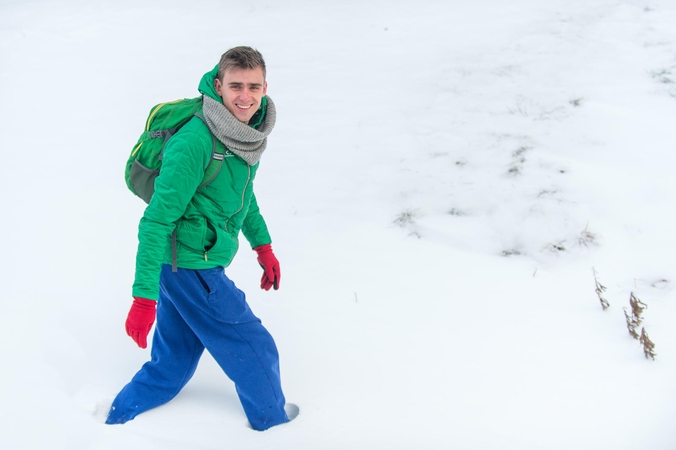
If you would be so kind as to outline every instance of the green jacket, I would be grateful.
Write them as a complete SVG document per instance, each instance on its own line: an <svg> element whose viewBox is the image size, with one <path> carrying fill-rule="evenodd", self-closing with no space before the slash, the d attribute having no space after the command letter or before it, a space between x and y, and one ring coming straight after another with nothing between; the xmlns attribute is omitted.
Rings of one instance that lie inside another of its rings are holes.
<svg viewBox="0 0 676 450"><path fill-rule="evenodd" d="M225 152L223 164L216 178L206 186L197 190L212 156L212 137L207 125L195 116L169 140L164 150L161 171L155 182L154 194L140 221L138 235L139 242L136 260L136 269L132 295L155 300L159 299L159 282L161 266L172 262L171 234L176 230L177 265L182 268L199 269L229 266L238 249L238 236L241 230L253 248L272 242L255 198L253 183L259 164L252 166L227 149L217 140L221 152ZM201 93L222 102L212 85L218 69L214 68L202 78L199 87ZM256 128L264 119L266 99L249 123Z"/></svg>

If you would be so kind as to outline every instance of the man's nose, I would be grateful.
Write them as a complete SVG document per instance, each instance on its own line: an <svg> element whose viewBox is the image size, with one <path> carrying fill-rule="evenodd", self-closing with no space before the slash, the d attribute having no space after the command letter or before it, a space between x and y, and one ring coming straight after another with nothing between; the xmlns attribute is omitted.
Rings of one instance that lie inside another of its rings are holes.
<svg viewBox="0 0 676 450"><path fill-rule="evenodd" d="M249 89L245 88L244 87L240 93L240 98L243 100L247 100L251 97Z"/></svg>

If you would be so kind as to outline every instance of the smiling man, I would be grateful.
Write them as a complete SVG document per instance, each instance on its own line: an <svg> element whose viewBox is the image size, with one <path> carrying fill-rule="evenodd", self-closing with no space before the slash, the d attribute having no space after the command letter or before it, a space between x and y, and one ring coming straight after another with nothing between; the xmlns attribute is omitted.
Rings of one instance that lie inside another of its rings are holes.
<svg viewBox="0 0 676 450"><path fill-rule="evenodd" d="M215 90L221 98L224 105L239 121L248 124L250 119L260 106L261 102L267 91L267 85L263 68L259 66L252 69L245 69L225 67L223 73L219 70L218 78L214 82Z"/></svg>
<svg viewBox="0 0 676 450"><path fill-rule="evenodd" d="M206 348L233 382L251 427L261 431L292 420L298 413L298 407L286 403L281 387L278 352L274 340L248 306L245 296L226 275L224 268L230 264L238 249L238 236L241 231L252 247L263 270L261 289L278 289L281 277L280 265L271 248L271 239L253 191L253 182L270 133L275 125L276 109L267 92L265 63L260 52L249 47L236 47L226 52L214 69L203 76L199 86L202 96L202 109L168 141L162 153L162 168L154 184L154 193L139 224L135 279L132 291L134 299L125 324L128 335L142 348L146 348L148 333L157 319L150 359L114 399L106 424L121 424L152 408L162 405L176 396L193 375L203 352ZM223 162L219 170L207 183L202 183L212 158Z"/></svg>

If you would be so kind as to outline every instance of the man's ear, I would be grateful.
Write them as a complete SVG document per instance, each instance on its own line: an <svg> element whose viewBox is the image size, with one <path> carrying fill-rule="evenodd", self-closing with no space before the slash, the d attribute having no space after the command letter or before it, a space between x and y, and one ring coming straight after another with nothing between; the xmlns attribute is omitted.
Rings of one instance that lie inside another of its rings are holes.
<svg viewBox="0 0 676 450"><path fill-rule="evenodd" d="M222 85L220 81L217 77L214 81L214 87L218 95L222 97L222 91L221 93Z"/></svg>
<svg viewBox="0 0 676 450"><path fill-rule="evenodd" d="M264 81L263 94L264 95L266 95L267 91L267 87L268 87L267 81Z"/></svg>

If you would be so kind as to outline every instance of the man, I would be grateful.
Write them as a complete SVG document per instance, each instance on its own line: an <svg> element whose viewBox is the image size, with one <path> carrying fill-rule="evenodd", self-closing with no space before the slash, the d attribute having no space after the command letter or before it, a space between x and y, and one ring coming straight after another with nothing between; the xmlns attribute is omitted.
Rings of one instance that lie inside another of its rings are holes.
<svg viewBox="0 0 676 450"><path fill-rule="evenodd" d="M106 424L121 424L150 409L162 405L176 396L193 375L205 347L234 384L252 429L261 431L289 421L297 415L298 407L285 403L280 380L278 354L273 338L249 308L244 295L224 273L237 251L240 229L257 254L258 261L264 270L260 285L264 290L278 289L281 277L280 265L271 248L271 239L253 193L253 181L269 134L275 125L276 109L267 92L265 62L258 51L248 47L237 47L227 51L214 69L203 76L198 89L203 95L202 114L193 118L168 141L162 156L162 169L155 182L155 190L140 222L132 305L126 321L126 333L142 348L146 348L147 336L157 316L150 359L114 399ZM208 185L200 186L211 158L214 141L224 155L222 168Z"/></svg>

